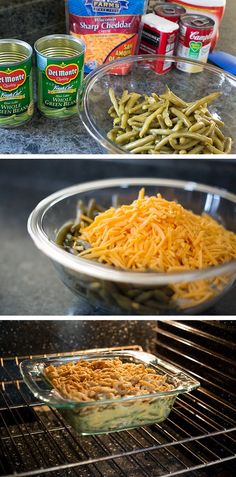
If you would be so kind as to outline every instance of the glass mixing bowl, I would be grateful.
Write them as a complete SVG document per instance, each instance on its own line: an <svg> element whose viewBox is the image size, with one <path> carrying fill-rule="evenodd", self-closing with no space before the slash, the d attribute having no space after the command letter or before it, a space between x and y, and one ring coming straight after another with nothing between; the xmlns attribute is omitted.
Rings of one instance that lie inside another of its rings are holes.
<svg viewBox="0 0 236 477"><path fill-rule="evenodd" d="M173 63L174 67L165 74L157 74L152 68L157 61L162 62L166 57L162 55L141 55L127 57L103 65L88 75L83 84L80 102L80 116L85 127L97 142L106 149L107 153L124 154L130 153L109 140L106 133L113 128L113 121L108 112L111 104L108 92L109 88L113 88L116 94L120 96L124 90L150 95L153 93L162 94L167 86L177 95L187 102L195 101L215 91L223 94L209 106L209 111L226 124L222 130L225 136L231 136L233 140L232 154L236 152L236 78L220 69L210 65L177 57L168 57L168 62ZM188 73L178 70L174 65L179 60L186 65L200 64L203 72L197 73ZM115 74L115 68L124 71L125 75Z"/></svg>
<svg viewBox="0 0 236 477"><path fill-rule="evenodd" d="M28 230L36 246L45 254L50 257L57 269L64 284L74 293L89 300L90 304L101 307L108 314L143 314L147 315L182 314L195 314L204 310L221 298L235 283L236 275L236 260L205 269L171 273L138 272L121 270L90 260L70 254L56 243L56 234L63 224L74 218L78 200L83 200L86 204L91 198L95 198L97 203L106 209L112 206L112 197L119 196L119 204L128 204L135 200L141 187L145 187L146 195L155 195L160 192L166 200L175 200L185 207L197 214L207 213L220 222L226 228L236 233L235 213L236 209L236 196L223 190L192 182L164 179L125 178L94 181L73 186L59 191L40 202L31 214L28 220ZM200 301L194 300L182 300L175 298L173 291L173 285L200 281L206 288L206 294Z"/></svg>

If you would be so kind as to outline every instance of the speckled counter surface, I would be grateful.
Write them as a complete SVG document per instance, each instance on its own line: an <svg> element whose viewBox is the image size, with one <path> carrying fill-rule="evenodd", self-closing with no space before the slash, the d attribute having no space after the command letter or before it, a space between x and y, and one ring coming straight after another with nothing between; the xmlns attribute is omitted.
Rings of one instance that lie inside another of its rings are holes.
<svg viewBox="0 0 236 477"><path fill-rule="evenodd" d="M18 128L9 130L0 129L0 154L96 154L101 154L105 152L90 136L83 127L78 116L72 118L66 121L55 121L43 118L38 112L35 112L33 120L27 124ZM66 32L65 21L64 2L52 0L40 0L29 2L25 0L14 2L5 0L0 7L0 26L1 36L6 37L15 37L24 39L32 44L37 38L50 33ZM236 19L236 4L235 0L227 0L227 6L225 16L222 22L220 38L217 48L236 55L235 27ZM156 3L159 3L155 1L149 1L149 9ZM6 22L6 17L11 20Z"/></svg>
<svg viewBox="0 0 236 477"><path fill-rule="evenodd" d="M0 218L1 236L0 259L0 315L100 315L104 312L98 308L92 308L89 302L76 297L62 284L52 263L36 249L26 230L27 218L38 202L50 194L62 188L81 182L105 178L124 177L161 177L195 181L228 189L232 192L236 192L234 164L225 163L223 168L221 161L196 161L158 160L148 164L133 160L129 163L120 161L110 161L108 166L107 160L23 160L1 160L0 189ZM236 309L235 290L233 289L213 307L206 312L210 315L236 315Z"/></svg>
<svg viewBox="0 0 236 477"><path fill-rule="evenodd" d="M128 346L136 344L142 346L145 351L153 352L155 348L156 328L157 324L154 320L141 322L135 320L129 321L78 321L74 320L58 321L26 321L0 321L0 357L50 353L79 351L77 350L122 346ZM32 340L32 333L35 338Z"/></svg>

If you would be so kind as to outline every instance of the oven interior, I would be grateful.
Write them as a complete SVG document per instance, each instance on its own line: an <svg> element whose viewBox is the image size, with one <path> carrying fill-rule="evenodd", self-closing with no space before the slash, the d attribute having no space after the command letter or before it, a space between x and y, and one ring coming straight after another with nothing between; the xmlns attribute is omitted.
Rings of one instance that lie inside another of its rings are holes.
<svg viewBox="0 0 236 477"><path fill-rule="evenodd" d="M156 336L156 354L183 368L201 382L201 387L193 392L178 397L169 418L161 424L101 436L80 436L66 423L55 409L50 409L36 400L23 382L19 370L19 363L26 358L34 358L38 356L22 356L7 358L0 358L0 476L15 477L45 476L72 477L166 477L182 475L194 477L231 477L236 475L236 432L235 397L236 393L235 378L235 321L198 320L194 321L163 321L157 321ZM138 345L118 349L139 349Z"/></svg>

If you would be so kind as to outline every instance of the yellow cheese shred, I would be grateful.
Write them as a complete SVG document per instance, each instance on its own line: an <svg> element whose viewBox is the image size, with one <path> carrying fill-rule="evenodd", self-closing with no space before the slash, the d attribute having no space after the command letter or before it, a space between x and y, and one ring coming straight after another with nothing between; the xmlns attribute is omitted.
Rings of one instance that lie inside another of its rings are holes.
<svg viewBox="0 0 236 477"><path fill-rule="evenodd" d="M236 234L226 229L207 214L197 215L182 206L174 201L167 201L159 194L155 196L145 196L145 190L141 188L138 198L129 205L123 205L117 209L111 208L99 214L91 224L82 228L81 239L86 240L92 247L80 253L80 256L89 259L94 259L118 268L135 271L177 272L201 269L221 264L236 258ZM212 296L216 291L218 286L227 280L223 277L210 280L200 280L189 283L180 283L173 286L177 298L192 300L194 303L204 301L207 295Z"/></svg>

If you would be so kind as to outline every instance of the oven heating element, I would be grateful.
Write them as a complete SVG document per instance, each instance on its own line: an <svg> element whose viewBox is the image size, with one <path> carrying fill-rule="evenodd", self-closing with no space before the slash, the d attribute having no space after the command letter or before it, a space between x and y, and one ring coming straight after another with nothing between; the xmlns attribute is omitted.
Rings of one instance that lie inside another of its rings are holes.
<svg viewBox="0 0 236 477"><path fill-rule="evenodd" d="M88 436L80 436L65 422L57 411L42 404L32 395L22 380L19 369L19 364L23 359L38 358L43 356L0 358L0 477L28 477L33 476L58 477L166 477L183 475L187 477L233 477L236 473L235 462L236 462L235 367L233 356L235 349L231 328L224 328L221 334L219 322L200 321L157 321L156 354L185 369L201 382L201 387L193 392L178 397L168 419L160 424L106 435ZM141 349L138 345L111 349ZM68 355L64 353L50 356L55 357Z"/></svg>

